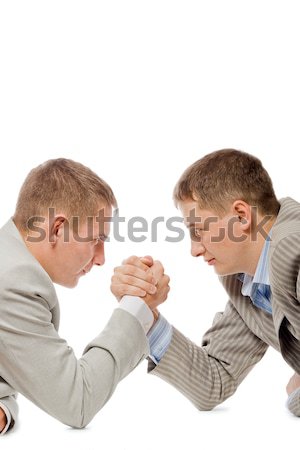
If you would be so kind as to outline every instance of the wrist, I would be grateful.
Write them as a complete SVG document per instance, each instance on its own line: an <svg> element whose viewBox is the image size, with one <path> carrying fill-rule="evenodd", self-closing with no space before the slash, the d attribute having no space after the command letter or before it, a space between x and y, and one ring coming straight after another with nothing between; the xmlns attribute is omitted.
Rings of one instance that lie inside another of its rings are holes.
<svg viewBox="0 0 300 450"><path fill-rule="evenodd" d="M154 319L153 325L155 324L159 317L159 311L157 309L153 309L155 310L152 310L152 312Z"/></svg>

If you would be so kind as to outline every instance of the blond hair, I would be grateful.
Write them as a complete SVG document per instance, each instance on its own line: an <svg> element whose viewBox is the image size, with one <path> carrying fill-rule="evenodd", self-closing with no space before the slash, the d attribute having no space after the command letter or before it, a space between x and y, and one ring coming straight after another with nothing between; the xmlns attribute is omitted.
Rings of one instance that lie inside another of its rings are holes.
<svg viewBox="0 0 300 450"><path fill-rule="evenodd" d="M261 213L267 215L277 215L280 207L280 204L275 195L272 182L270 177L259 159L245 152L232 149L224 149L208 154L194 163L186 169L175 186L173 196L176 205L179 201L192 200L197 201L201 209L209 209L221 214L225 214L229 206L236 200L242 200L253 206L256 206Z"/></svg>
<svg viewBox="0 0 300 450"><path fill-rule="evenodd" d="M96 214L100 203L104 206L111 206L116 207L117 203L112 190L109 185L90 169L82 164L69 159L61 158L46 161L29 172L21 188L18 199L14 216L15 222L21 229L26 230L28 222L33 217L43 216L47 215L50 208L54 208L57 213L63 212L69 218L76 216L82 217Z"/></svg>

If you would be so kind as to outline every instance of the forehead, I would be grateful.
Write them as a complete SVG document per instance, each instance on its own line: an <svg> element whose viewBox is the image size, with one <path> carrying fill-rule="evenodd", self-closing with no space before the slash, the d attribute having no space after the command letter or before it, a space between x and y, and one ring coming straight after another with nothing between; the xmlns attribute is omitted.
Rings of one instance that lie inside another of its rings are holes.
<svg viewBox="0 0 300 450"><path fill-rule="evenodd" d="M185 201L181 201L178 205L181 212L184 218L185 225L188 227L203 224L205 220L212 218L215 221L221 219L216 212L212 210L200 208L197 202L190 200Z"/></svg>
<svg viewBox="0 0 300 450"><path fill-rule="evenodd" d="M94 234L99 235L103 234L108 235L110 228L110 223L112 219L112 207L110 206L100 204L96 213L85 217L82 217L80 221L81 226L80 228L89 230L90 234Z"/></svg>

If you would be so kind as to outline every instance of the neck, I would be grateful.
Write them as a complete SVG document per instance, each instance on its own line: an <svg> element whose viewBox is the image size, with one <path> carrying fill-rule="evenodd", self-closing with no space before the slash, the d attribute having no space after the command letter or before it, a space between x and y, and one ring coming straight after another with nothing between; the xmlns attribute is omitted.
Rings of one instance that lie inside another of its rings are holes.
<svg viewBox="0 0 300 450"><path fill-rule="evenodd" d="M40 236L31 236L27 231L22 229L18 223L14 219L14 222L26 246L28 250L32 255L40 264L49 275L48 264L47 265L48 254L47 239L45 238L42 239L42 235ZM45 234L46 236L46 231Z"/></svg>
<svg viewBox="0 0 300 450"><path fill-rule="evenodd" d="M256 235L251 234L249 238L248 244L248 248L246 264L246 269L244 272L254 277L258 265L261 254L267 238L275 222L276 218L268 221L265 226L261 227L260 231L255 234Z"/></svg>

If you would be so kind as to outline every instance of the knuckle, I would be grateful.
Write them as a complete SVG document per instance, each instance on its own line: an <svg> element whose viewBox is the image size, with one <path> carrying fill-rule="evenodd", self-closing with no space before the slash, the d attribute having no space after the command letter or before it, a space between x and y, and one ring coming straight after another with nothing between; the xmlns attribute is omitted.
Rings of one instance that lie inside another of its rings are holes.
<svg viewBox="0 0 300 450"><path fill-rule="evenodd" d="M131 275L127 275L126 278L126 282L127 280L128 284L132 284L134 279Z"/></svg>
<svg viewBox="0 0 300 450"><path fill-rule="evenodd" d="M135 270L134 266L130 265L128 266L127 267L127 273L130 275L134 275L135 271Z"/></svg>
<svg viewBox="0 0 300 450"><path fill-rule="evenodd" d="M134 264L139 258L137 256L133 255L131 256L127 259L127 263L132 264Z"/></svg>
<svg viewBox="0 0 300 450"><path fill-rule="evenodd" d="M119 291L118 287L115 285L111 285L110 288L111 292L115 295L118 295Z"/></svg>
<svg viewBox="0 0 300 450"><path fill-rule="evenodd" d="M164 268L162 264L158 259L157 261L154 262L156 262L159 269L163 271L164 271Z"/></svg>
<svg viewBox="0 0 300 450"><path fill-rule="evenodd" d="M131 274L132 274L133 270L134 270L132 265L127 264L123 266L122 265L122 269L121 267L120 269L117 273L120 277L123 276L127 276Z"/></svg>
<svg viewBox="0 0 300 450"><path fill-rule="evenodd" d="M136 278L130 275L126 275L125 282L126 280L126 283L130 285L137 284Z"/></svg>
<svg viewBox="0 0 300 450"><path fill-rule="evenodd" d="M146 273L148 277L148 278L152 280L153 276L154 276L152 268L149 268L146 272Z"/></svg>
<svg viewBox="0 0 300 450"><path fill-rule="evenodd" d="M134 258L133 254L131 257L130 255L127 259L126 257L122 262L122 265L130 264L132 260L132 258Z"/></svg>
<svg viewBox="0 0 300 450"><path fill-rule="evenodd" d="M146 277L146 281L150 283L151 284L152 283L153 275L152 273L148 273Z"/></svg>

